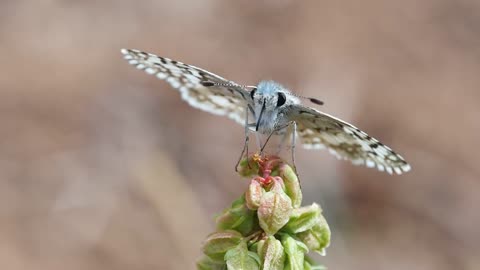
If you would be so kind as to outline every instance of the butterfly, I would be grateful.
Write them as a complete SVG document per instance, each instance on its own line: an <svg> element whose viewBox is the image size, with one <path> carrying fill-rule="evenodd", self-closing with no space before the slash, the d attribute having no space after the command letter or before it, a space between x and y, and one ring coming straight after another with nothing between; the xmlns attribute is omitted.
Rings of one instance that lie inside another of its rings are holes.
<svg viewBox="0 0 480 270"><path fill-rule="evenodd" d="M248 130L271 136L273 134L285 134L287 129L293 127L292 150L295 145L295 137L299 138L305 149L326 149L340 159L350 160L353 164L376 168L381 171L399 174L410 171L411 167L404 159L390 148L349 123L310 107L301 104L301 99L279 83L272 81L262 81L255 86L247 86L238 84L213 73L197 67L167 58L133 49L122 49L121 52L130 64L143 71L165 81L180 92L182 98L193 107L215 114L225 116L244 126L246 135L245 147L248 145ZM309 98L313 103L322 104L318 99ZM254 122L249 124L249 116Z"/></svg>

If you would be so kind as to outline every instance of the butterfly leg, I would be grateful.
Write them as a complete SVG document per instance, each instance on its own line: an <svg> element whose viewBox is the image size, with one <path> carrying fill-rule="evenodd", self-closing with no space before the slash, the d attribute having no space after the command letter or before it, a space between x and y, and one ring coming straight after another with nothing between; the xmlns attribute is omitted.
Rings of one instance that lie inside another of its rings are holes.
<svg viewBox="0 0 480 270"><path fill-rule="evenodd" d="M274 134L275 130L270 133L262 147L261 146L260 155L264 154L263 153L264 149L266 146L272 135Z"/></svg>
<svg viewBox="0 0 480 270"><path fill-rule="evenodd" d="M238 172L238 167L245 153L246 153L247 160L247 164L250 169L251 169L250 162L249 164L248 158L248 154L249 136L249 126L251 126L252 125L248 123L248 110L246 110L245 125L245 130L244 128L245 136L244 146L239 158L235 166L235 171Z"/></svg>
<svg viewBox="0 0 480 270"><path fill-rule="evenodd" d="M298 177L298 174L295 161L295 147L296 143L297 129L297 125L295 121L293 121L288 124L293 124L292 141L291 152L292 162L293 168L295 172L297 175Z"/></svg>
<svg viewBox="0 0 480 270"><path fill-rule="evenodd" d="M287 123L287 124L280 126L276 128L270 133L265 142L261 148L261 154L263 153L264 149L266 146L268 142L274 133L279 131L285 128L288 128L291 123ZM282 138L282 144L283 142L284 138L283 140Z"/></svg>
<svg viewBox="0 0 480 270"><path fill-rule="evenodd" d="M295 156L295 149L296 139L297 129L297 125L295 121L293 121L281 126L280 126L270 133L262 147L261 146L260 155L264 154L263 153L263 151L272 135L276 132L277 132L285 128L286 129L293 125L292 137L291 146L291 155L293 168L296 174L298 175L296 167ZM288 130L287 130L282 141L282 145L289 133ZM281 146L279 146L280 150Z"/></svg>

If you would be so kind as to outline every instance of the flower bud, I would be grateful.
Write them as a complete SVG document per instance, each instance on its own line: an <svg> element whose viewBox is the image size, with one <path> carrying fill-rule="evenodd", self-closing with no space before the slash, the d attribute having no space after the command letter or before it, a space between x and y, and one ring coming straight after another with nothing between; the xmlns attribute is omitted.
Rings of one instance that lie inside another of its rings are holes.
<svg viewBox="0 0 480 270"><path fill-rule="evenodd" d="M284 270L285 256L284 249L280 241L273 236L269 236L262 244L258 246L258 253L261 259L262 263L262 269L267 270Z"/></svg>
<svg viewBox="0 0 480 270"><path fill-rule="evenodd" d="M223 261L226 252L231 249L235 247L240 243L242 239L242 235L238 232L234 231L224 231L222 232L217 232L209 235L205 241L203 245L203 250L204 254L211 258L212 260L219 261Z"/></svg>
<svg viewBox="0 0 480 270"><path fill-rule="evenodd" d="M329 246L331 237L331 233L328 225L323 215L320 215L317 223L310 229L306 231L297 234L297 236L309 249L314 251L324 256L326 253L325 249Z"/></svg>
<svg viewBox="0 0 480 270"><path fill-rule="evenodd" d="M226 254L224 258L226 262L228 270L242 270L251 269L253 270L260 269L260 260L257 254L248 250L245 242L242 242L234 248L229 250Z"/></svg>
<svg viewBox="0 0 480 270"><path fill-rule="evenodd" d="M243 196L238 199L232 203L231 207L225 210L221 215L217 217L216 221L217 225L217 229L222 231L225 230L234 230L238 231L244 235L246 235L254 229L256 224L255 217L255 212L247 208L244 196Z"/></svg>
<svg viewBox="0 0 480 270"><path fill-rule="evenodd" d="M264 231L268 235L273 235L279 230L288 222L292 208L292 204L291 200L283 190L281 182L275 179L270 190L263 195L260 201L260 204L257 213L259 221L260 226Z"/></svg>
<svg viewBox="0 0 480 270"><path fill-rule="evenodd" d="M242 159L240 163L238 168L238 172L241 176L246 177L250 177L254 175L257 175L259 171L259 167L258 160L256 160L255 156L253 156L246 158Z"/></svg>
<svg viewBox="0 0 480 270"><path fill-rule="evenodd" d="M282 164L279 169L279 176L283 179L285 187L285 191L287 195L291 198L293 207L296 208L300 207L302 200L302 194L299 180L296 174L292 168L288 165L286 164Z"/></svg>
<svg viewBox="0 0 480 270"><path fill-rule="evenodd" d="M305 231L310 229L318 223L320 214L321 214L321 210L318 204L314 203L310 206L293 209L290 218L288 222L285 226L283 230L284 230L290 233L297 233Z"/></svg>
<svg viewBox="0 0 480 270"><path fill-rule="evenodd" d="M259 182L255 180L252 180L245 194L245 198L247 207L251 210L257 210L260 204L260 201L265 191Z"/></svg>
<svg viewBox="0 0 480 270"><path fill-rule="evenodd" d="M308 248L301 242L296 240L288 234L284 234L282 237L282 242L287 258L287 263L285 269L298 270L303 270L304 264L304 259L305 255L308 251Z"/></svg>

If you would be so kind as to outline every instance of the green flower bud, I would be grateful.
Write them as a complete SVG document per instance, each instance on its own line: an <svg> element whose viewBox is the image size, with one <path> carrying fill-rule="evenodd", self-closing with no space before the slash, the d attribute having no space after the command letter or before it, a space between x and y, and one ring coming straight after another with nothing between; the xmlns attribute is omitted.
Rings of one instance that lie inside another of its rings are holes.
<svg viewBox="0 0 480 270"><path fill-rule="evenodd" d="M291 200L283 190L282 185L279 180L274 179L271 190L264 194L260 201L260 204L257 213L259 221L260 227L264 230L267 235L273 235L279 230L288 222L292 208L292 204Z"/></svg>
<svg viewBox="0 0 480 270"><path fill-rule="evenodd" d="M269 236L262 244L258 246L258 253L260 256L262 263L262 270L284 270L285 256L284 249L280 241L273 236Z"/></svg>
<svg viewBox="0 0 480 270"><path fill-rule="evenodd" d="M260 269L260 260L257 254L248 250L245 242L242 242L234 248L227 251L224 258L226 262L228 270L251 270Z"/></svg>
<svg viewBox="0 0 480 270"><path fill-rule="evenodd" d="M319 222L319 217L321 214L321 209L318 204L314 203L310 206L293 209L289 221L285 226L283 230L292 233L297 233L305 231L310 229Z"/></svg>
<svg viewBox="0 0 480 270"><path fill-rule="evenodd" d="M282 164L279 169L279 175L283 180L285 187L285 191L287 195L291 198L293 207L297 208L301 206L302 198L302 193L299 180L296 174L292 168L288 165L286 164Z"/></svg>
<svg viewBox="0 0 480 270"><path fill-rule="evenodd" d="M285 269L298 270L303 270L304 264L304 260L305 254L309 251L306 245L301 242L296 240L288 234L284 234L282 237L282 243L284 247L287 258L287 261Z"/></svg>
<svg viewBox="0 0 480 270"><path fill-rule="evenodd" d="M327 223L323 215L320 215L317 223L310 229L306 231L297 234L297 236L302 242L306 244L309 249L314 251L324 256L326 253L326 248L329 246L331 237L331 232Z"/></svg>
<svg viewBox="0 0 480 270"><path fill-rule="evenodd" d="M242 159L239 165L238 172L241 176L246 177L250 177L256 175L258 175L259 171L259 165L257 160L252 156L247 158Z"/></svg>
<svg viewBox="0 0 480 270"><path fill-rule="evenodd" d="M217 232L209 235L205 241L203 245L203 250L204 254L211 258L212 260L219 261L223 261L226 252L231 249L237 246L242 240L242 236L239 232L235 231L225 231L221 232Z"/></svg>
<svg viewBox="0 0 480 270"><path fill-rule="evenodd" d="M197 263L197 269L200 270L224 270L226 266L225 262L223 261L219 262L211 259L207 256L203 256Z"/></svg>
<svg viewBox="0 0 480 270"><path fill-rule="evenodd" d="M217 217L216 221L217 225L217 230L223 231L224 230L234 230L238 231L244 235L246 235L252 231L255 227L256 221L255 212L249 209L246 205L244 195L232 203L231 207L225 210L221 215Z"/></svg>
<svg viewBox="0 0 480 270"><path fill-rule="evenodd" d="M260 201L265 191L259 182L255 180L252 180L245 194L245 198L247 207L251 210L257 210L260 204Z"/></svg>

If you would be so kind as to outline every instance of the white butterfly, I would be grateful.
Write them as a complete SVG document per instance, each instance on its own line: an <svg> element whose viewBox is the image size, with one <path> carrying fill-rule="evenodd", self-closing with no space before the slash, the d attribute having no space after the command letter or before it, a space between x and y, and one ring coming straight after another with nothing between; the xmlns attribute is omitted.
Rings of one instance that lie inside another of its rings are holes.
<svg viewBox="0 0 480 270"><path fill-rule="evenodd" d="M349 160L354 164L364 164L368 167L376 167L381 171L400 174L408 171L412 168L406 161L387 146L350 124L327 114L301 104L299 99L280 84L272 81L262 81L256 86L244 86L197 67L152 54L132 49L121 49L122 53L129 63L146 72L166 81L174 88L179 90L183 99L192 106L219 115L224 115L245 126L247 134L247 128L266 135L285 133L286 128L290 126L295 127L293 133L300 137L303 147L311 149L319 149L326 148L339 158ZM253 117L254 123L248 123L248 117ZM316 104L321 102L317 100L309 99ZM296 136L294 134L292 148Z"/></svg>

